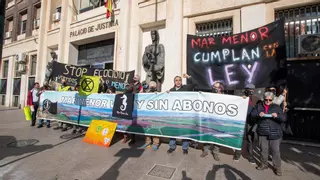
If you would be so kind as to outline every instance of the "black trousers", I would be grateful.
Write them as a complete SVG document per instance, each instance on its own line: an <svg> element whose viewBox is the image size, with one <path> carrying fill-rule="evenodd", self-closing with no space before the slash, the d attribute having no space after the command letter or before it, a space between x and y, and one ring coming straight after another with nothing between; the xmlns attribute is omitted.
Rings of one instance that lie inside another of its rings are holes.
<svg viewBox="0 0 320 180"><path fill-rule="evenodd" d="M253 153L253 149L256 147L258 136L255 132L250 131L245 134L247 142L247 148L248 154L250 159L254 158ZM240 157L242 153L242 151L238 150L235 151L235 156L238 157Z"/></svg>
<svg viewBox="0 0 320 180"><path fill-rule="evenodd" d="M32 120L31 125L35 125L36 121L37 109L38 111L39 103L37 102L33 102L34 110L32 113Z"/></svg>

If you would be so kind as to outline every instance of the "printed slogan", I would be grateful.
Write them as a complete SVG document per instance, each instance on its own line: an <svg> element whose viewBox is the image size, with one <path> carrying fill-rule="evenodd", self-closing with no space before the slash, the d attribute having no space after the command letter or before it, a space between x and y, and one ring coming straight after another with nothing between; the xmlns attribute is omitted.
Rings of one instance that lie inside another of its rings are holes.
<svg viewBox="0 0 320 180"><path fill-rule="evenodd" d="M130 133L172 138L188 139L200 142L217 144L237 149L241 149L242 142L248 105L248 99L243 99L242 97L209 93L190 92L180 93L171 92L169 93L149 93L135 94L133 98L129 98L128 94L91 94L87 96L80 96L75 92L54 92L46 91L41 95L40 99L44 101L39 103L41 107L45 100L57 104L57 113L53 114L40 108L38 118L49 119L74 124L78 124L84 126L88 126L92 120L105 120L111 122L117 123L117 131ZM114 116L114 110L119 111L118 116ZM132 113L122 117L118 117L129 112ZM133 108L129 103L133 101ZM128 98L123 98L123 96L128 96Z"/></svg>
<svg viewBox="0 0 320 180"><path fill-rule="evenodd" d="M286 58L286 53L284 33L284 21L283 19L267 25L250 31L230 36L216 37L201 37L190 35L187 36L187 73L192 76L198 85L197 89L210 89L215 82L218 81L223 82L228 89L240 89L244 88L246 84L252 83L256 85L256 87L265 87L269 85L285 78L285 70L283 69Z"/></svg>
<svg viewBox="0 0 320 180"><path fill-rule="evenodd" d="M134 74L135 71L128 71L128 72L112 70L110 69L102 69L90 68L61 63L57 62L53 62L53 69L52 74L53 80L57 82L61 82L61 79L65 79L68 85L74 86L77 84L79 84L80 80L83 75L94 76L98 76L102 77L105 82L108 86L114 86L117 90L121 91L125 89L125 85L128 84L132 83Z"/></svg>

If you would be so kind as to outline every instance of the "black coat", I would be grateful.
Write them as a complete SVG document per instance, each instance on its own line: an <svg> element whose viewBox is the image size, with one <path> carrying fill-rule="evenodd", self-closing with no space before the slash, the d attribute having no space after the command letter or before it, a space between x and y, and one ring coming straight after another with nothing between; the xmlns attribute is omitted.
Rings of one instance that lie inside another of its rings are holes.
<svg viewBox="0 0 320 180"><path fill-rule="evenodd" d="M265 109L263 103L258 103L252 111L251 113L251 117L255 119L258 125L257 130L258 135L263 136L268 136L268 139L273 140L279 139L283 136L281 125L286 119L280 106L275 104L271 104L268 110L267 114L277 113L278 117L277 118L261 117L258 115L262 112L265 112Z"/></svg>
<svg viewBox="0 0 320 180"><path fill-rule="evenodd" d="M192 78L191 76L189 79L190 81L191 79L191 84L185 85L183 85L177 90L176 89L175 87L171 88L170 91L189 91L193 91L193 90L197 84L196 84Z"/></svg>

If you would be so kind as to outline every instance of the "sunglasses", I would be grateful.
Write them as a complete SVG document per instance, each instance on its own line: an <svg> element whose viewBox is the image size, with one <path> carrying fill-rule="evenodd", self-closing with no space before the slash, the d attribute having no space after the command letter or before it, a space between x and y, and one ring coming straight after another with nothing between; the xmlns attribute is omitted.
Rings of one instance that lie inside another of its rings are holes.
<svg viewBox="0 0 320 180"><path fill-rule="evenodd" d="M272 99L263 99L266 101L272 102Z"/></svg>

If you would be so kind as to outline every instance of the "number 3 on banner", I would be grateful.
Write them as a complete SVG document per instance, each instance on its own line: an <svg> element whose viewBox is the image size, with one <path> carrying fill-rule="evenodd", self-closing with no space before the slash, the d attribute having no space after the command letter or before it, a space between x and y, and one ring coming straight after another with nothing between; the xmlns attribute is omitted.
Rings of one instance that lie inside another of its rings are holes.
<svg viewBox="0 0 320 180"><path fill-rule="evenodd" d="M102 135L105 136L108 134L108 128L104 128L102 132Z"/></svg>

